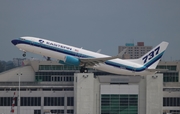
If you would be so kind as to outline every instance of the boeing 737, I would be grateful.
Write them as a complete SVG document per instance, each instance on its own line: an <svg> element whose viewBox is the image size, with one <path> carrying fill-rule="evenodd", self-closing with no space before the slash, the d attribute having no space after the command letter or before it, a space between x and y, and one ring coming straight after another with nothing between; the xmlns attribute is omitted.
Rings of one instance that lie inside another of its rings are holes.
<svg viewBox="0 0 180 114"><path fill-rule="evenodd" d="M116 56L109 56L102 54L98 52L94 52L83 49L52 41L40 38L30 37L21 37L11 41L14 45L18 47L20 50L24 52L23 54L24 58L26 56L26 52L30 52L44 56L54 58L58 60L60 64L73 65L82 67L80 69L80 73L87 72L88 72L88 68L91 68L111 73L115 74L128 75L142 75L142 76L155 74L157 72L156 67L165 51L168 45L168 42L162 42L139 59L121 59L122 55L125 51L124 49L122 53L121 53Z"/></svg>

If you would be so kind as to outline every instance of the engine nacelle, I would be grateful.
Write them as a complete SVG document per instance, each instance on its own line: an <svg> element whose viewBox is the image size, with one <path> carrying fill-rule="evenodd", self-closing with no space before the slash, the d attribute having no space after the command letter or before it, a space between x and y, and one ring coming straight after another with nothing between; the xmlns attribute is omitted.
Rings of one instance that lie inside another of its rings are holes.
<svg viewBox="0 0 180 114"><path fill-rule="evenodd" d="M63 62L61 59L59 62L61 64L73 65L78 66L80 65L80 60L78 58L71 56L66 56Z"/></svg>

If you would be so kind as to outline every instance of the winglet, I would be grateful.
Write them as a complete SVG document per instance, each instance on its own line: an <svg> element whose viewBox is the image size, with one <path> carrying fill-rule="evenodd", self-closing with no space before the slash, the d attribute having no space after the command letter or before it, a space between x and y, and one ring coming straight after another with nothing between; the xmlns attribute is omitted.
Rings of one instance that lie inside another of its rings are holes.
<svg viewBox="0 0 180 114"><path fill-rule="evenodd" d="M101 49L100 49L96 52L99 53L101 52Z"/></svg>
<svg viewBox="0 0 180 114"><path fill-rule="evenodd" d="M127 50L127 48L124 48L126 49L122 49L124 50L120 52L117 56L117 58L123 58L123 56Z"/></svg>

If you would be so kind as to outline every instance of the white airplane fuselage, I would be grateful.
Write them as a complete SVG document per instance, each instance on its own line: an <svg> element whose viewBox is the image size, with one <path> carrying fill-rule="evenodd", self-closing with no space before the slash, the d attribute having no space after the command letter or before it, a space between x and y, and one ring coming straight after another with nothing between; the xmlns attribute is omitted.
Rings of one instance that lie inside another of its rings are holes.
<svg viewBox="0 0 180 114"><path fill-rule="evenodd" d="M111 57L106 55L105 55L95 52L89 51L84 49L71 46L60 43L59 43L44 39L31 37L21 37L20 39L16 39L11 42L18 47L21 50L25 52L30 52L44 56L53 58L64 61L65 58L68 54L68 56L72 56L78 58L94 58ZM127 75L144 75L142 76L154 74L156 72L151 72L145 69L143 65L127 60L124 60L116 58L117 59L108 60L108 62L103 63L99 63L93 66L87 66L87 68L92 68L107 72L116 74Z"/></svg>

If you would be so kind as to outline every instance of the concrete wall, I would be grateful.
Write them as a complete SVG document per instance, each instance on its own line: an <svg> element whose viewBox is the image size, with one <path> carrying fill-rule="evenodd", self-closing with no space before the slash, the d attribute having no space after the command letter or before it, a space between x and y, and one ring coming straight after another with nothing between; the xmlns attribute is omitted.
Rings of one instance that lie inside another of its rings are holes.
<svg viewBox="0 0 180 114"><path fill-rule="evenodd" d="M0 74L0 82L18 82L19 80L19 74L20 76L21 82L25 81L26 82L34 82L35 80L34 72L31 66L22 66L24 67L20 67L7 71Z"/></svg>
<svg viewBox="0 0 180 114"><path fill-rule="evenodd" d="M158 74L154 75L149 75L145 76L146 80L146 114L162 114L162 108L163 90L162 92L163 86L163 75L161 74Z"/></svg>
<svg viewBox="0 0 180 114"><path fill-rule="evenodd" d="M100 85L101 85L99 81L99 78L96 77L94 80L94 103L93 107L94 109L94 113L92 114L100 114L100 108L101 110L100 105L100 100L101 102L100 97Z"/></svg>
<svg viewBox="0 0 180 114"><path fill-rule="evenodd" d="M94 106L94 74L92 73L75 73L74 78L74 114L94 114L94 109L95 111Z"/></svg>
<svg viewBox="0 0 180 114"><path fill-rule="evenodd" d="M138 114L146 114L146 80L144 76L142 78L141 76L141 81L139 83L139 87L138 102Z"/></svg>

